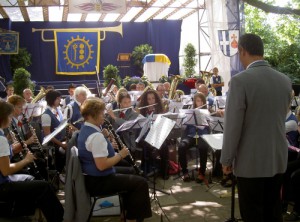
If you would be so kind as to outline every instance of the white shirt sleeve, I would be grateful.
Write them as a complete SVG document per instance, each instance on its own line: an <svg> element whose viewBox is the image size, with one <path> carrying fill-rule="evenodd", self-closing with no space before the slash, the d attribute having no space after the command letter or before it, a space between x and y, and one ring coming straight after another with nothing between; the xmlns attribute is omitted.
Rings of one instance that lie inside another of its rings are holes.
<svg viewBox="0 0 300 222"><path fill-rule="evenodd" d="M71 118L73 114L73 111L72 106L69 105L68 104L64 110L63 115L64 119L68 119L67 118L68 109L70 109L69 119L70 118Z"/></svg>
<svg viewBox="0 0 300 222"><path fill-rule="evenodd" d="M296 131L298 128L296 121L292 120L288 120L290 121L285 122L285 129L286 133L293 131Z"/></svg>
<svg viewBox="0 0 300 222"><path fill-rule="evenodd" d="M43 127L51 126L51 119L50 115L46 114L43 114L41 117L42 128Z"/></svg>
<svg viewBox="0 0 300 222"><path fill-rule="evenodd" d="M88 151L92 152L94 158L99 157L107 157L108 155L107 145L108 145L102 133L98 132L91 134L87 139L87 140L85 143L86 147Z"/></svg>
<svg viewBox="0 0 300 222"><path fill-rule="evenodd" d="M2 136L0 136L0 157L8 156L10 155L10 151L9 144L8 145L7 139Z"/></svg>

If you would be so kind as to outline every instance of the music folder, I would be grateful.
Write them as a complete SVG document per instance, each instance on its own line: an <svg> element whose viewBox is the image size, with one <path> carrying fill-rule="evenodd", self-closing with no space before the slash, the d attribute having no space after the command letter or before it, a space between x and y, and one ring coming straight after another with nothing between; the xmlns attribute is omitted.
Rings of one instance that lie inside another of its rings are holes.
<svg viewBox="0 0 300 222"><path fill-rule="evenodd" d="M43 143L42 141L42 145L45 145L46 144L59 133L65 128L68 124L69 119L64 119L66 120L63 120L55 130L50 134L45 137L44 138Z"/></svg>
<svg viewBox="0 0 300 222"><path fill-rule="evenodd" d="M182 124L185 125L192 125L200 129L204 129L205 126L209 126L207 119L209 118L209 111L206 109L182 109L181 108L180 113L184 113L186 116L186 118L184 119Z"/></svg>
<svg viewBox="0 0 300 222"><path fill-rule="evenodd" d="M143 124L146 122L147 118L146 118L140 114L137 118L133 120L125 121L116 131L116 133L129 130L132 129L137 129L142 128Z"/></svg>

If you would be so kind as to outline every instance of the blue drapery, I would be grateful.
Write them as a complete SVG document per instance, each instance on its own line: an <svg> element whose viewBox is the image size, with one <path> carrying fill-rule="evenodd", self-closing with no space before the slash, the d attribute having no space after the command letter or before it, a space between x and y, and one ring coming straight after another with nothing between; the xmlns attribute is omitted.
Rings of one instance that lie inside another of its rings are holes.
<svg viewBox="0 0 300 222"><path fill-rule="evenodd" d="M106 37L104 41L101 41L100 58L100 79L103 79L102 69L109 64L118 66L117 57L119 53L131 53L135 46L142 44L150 44L153 48L153 52L166 54L170 59L172 63L169 72L171 74L179 74L179 54L181 27L181 21L152 20L153 21L142 23L123 23L123 39L120 35L113 32L106 32ZM117 26L121 23L113 22L114 23L104 22L28 22L12 22L9 28L8 28L9 20L0 20L0 27L17 31L20 33L20 47L25 47L32 55L32 64L28 69L32 77L31 79L38 82L55 81L96 80L96 75L73 76L55 75L55 43L42 41L41 36L41 32L32 32L32 28L39 29L51 29L74 28L89 28L112 27ZM132 64L126 74L131 76L138 75L136 70ZM0 65L8 70L8 62L3 65L7 56L0 56ZM54 39L54 34L52 30L45 33L45 39ZM124 72L121 72L121 77L125 77ZM5 78L12 78L7 73Z"/></svg>

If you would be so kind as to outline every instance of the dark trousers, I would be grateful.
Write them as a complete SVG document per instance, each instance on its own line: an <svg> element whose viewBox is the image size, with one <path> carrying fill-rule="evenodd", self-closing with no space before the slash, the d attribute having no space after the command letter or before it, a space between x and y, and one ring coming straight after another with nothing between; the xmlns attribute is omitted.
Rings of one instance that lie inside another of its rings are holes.
<svg viewBox="0 0 300 222"><path fill-rule="evenodd" d="M111 174L111 175L99 177L91 176L85 176L85 181L86 187L91 196L102 195L107 195L114 194L118 192L124 192L124 194L122 195L126 212L126 219L131 220L137 219L141 220L152 216L149 194L148 185L146 181L143 177L133 175L117 174Z"/></svg>
<svg viewBox="0 0 300 222"><path fill-rule="evenodd" d="M28 215L27 211L33 211L37 208L41 209L48 222L56 222L63 221L63 216L64 210L56 195L52 189L50 184L44 181L37 181L27 180L27 177L32 177L29 175L18 175L11 178L14 181L0 185L0 200L2 201L13 202L14 209L14 213L19 216L24 215Z"/></svg>
<svg viewBox="0 0 300 222"><path fill-rule="evenodd" d="M187 150L194 146L195 146L199 149L200 163L200 170L201 174L205 175L207 161L208 151L209 146L208 145L201 137L196 140L195 138L190 137L186 137L182 139L179 145L178 152L179 158L179 162L182 169L183 174L187 173L188 172L187 167ZM197 145L196 143L197 141Z"/></svg>
<svg viewBox="0 0 300 222"><path fill-rule="evenodd" d="M281 202L280 193L282 182L283 174L278 174L273 177L257 178L249 178L237 177L238 192L239 198L239 203L241 216L244 222L270 222L268 221L277 222L283 222L281 207Z"/></svg>
<svg viewBox="0 0 300 222"><path fill-rule="evenodd" d="M216 91L216 96L222 96L222 91Z"/></svg>

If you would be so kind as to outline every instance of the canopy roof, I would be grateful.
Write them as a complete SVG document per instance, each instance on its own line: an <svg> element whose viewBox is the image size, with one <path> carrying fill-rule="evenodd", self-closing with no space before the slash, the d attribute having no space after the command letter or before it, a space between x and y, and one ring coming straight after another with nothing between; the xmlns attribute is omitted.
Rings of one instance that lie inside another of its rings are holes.
<svg viewBox="0 0 300 222"><path fill-rule="evenodd" d="M115 2L117 5L119 1L123 1L125 11L122 13L112 13L108 11L80 13L69 13L69 2L74 0L0 0L0 18L8 18L12 21L22 21L26 22L37 21L59 21L103 21L112 22L116 21L123 22L144 22L152 19L181 20L195 13L199 10L205 8L204 0L109 0L109 2ZM85 0L85 2L91 2L101 4L106 0Z"/></svg>

